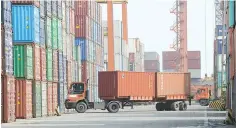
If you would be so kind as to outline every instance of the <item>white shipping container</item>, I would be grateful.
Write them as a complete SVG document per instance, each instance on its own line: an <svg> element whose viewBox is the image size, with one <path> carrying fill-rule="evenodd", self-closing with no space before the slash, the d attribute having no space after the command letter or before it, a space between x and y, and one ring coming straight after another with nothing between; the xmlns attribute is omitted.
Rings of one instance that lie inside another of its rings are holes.
<svg viewBox="0 0 236 128"><path fill-rule="evenodd" d="M188 72L192 73L191 74L191 78L201 78L201 69L188 69Z"/></svg>
<svg viewBox="0 0 236 128"><path fill-rule="evenodd" d="M218 62L218 72L222 72L222 54L218 54L217 56L218 60L217 64ZM226 54L223 54L224 60L224 64L226 59ZM223 68L223 71L225 71L225 65Z"/></svg>
<svg viewBox="0 0 236 128"><path fill-rule="evenodd" d="M123 69L123 71L128 71L128 58L124 56L122 56L123 60L122 61L123 65L122 63Z"/></svg>
<svg viewBox="0 0 236 128"><path fill-rule="evenodd" d="M66 56L67 56L67 46L68 48L67 44L68 40L67 39L66 29L62 29L63 43L63 55ZM64 3L64 2L63 1L63 3Z"/></svg>
<svg viewBox="0 0 236 128"><path fill-rule="evenodd" d="M147 60L159 60L159 54L156 52L145 52L144 55L144 59Z"/></svg>
<svg viewBox="0 0 236 128"><path fill-rule="evenodd" d="M115 70L119 70L118 71L122 70L121 65L122 61L121 60L121 55L119 54L115 54Z"/></svg>
<svg viewBox="0 0 236 128"><path fill-rule="evenodd" d="M122 36L122 32L123 26L122 21L118 20L114 20L113 22L114 36L115 37L124 37Z"/></svg>
<svg viewBox="0 0 236 128"><path fill-rule="evenodd" d="M42 116L47 116L47 82L42 82Z"/></svg>
<svg viewBox="0 0 236 128"><path fill-rule="evenodd" d="M128 50L129 53L136 53L136 46L135 39L133 38L129 38L128 41L129 42L128 45L129 49Z"/></svg>
<svg viewBox="0 0 236 128"><path fill-rule="evenodd" d="M122 47L121 52L122 50L122 55L126 57L129 57L128 50L128 45L125 40L122 40L122 44L121 42L122 46L120 47Z"/></svg>
<svg viewBox="0 0 236 128"><path fill-rule="evenodd" d="M119 37L114 37L114 53L117 54L121 54L121 47L122 39Z"/></svg>

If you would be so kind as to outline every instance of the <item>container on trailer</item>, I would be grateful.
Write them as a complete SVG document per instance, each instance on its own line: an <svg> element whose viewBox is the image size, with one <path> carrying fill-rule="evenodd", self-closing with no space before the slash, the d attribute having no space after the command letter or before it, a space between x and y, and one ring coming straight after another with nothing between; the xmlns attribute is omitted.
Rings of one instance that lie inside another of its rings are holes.
<svg viewBox="0 0 236 128"><path fill-rule="evenodd" d="M90 19L88 16L85 16L75 15L75 37L80 37L89 38L89 29L90 31L89 27Z"/></svg>
<svg viewBox="0 0 236 128"><path fill-rule="evenodd" d="M51 48L52 46L52 22L51 18L47 17L46 16L45 22L46 20L45 25L46 23L45 30L46 28L45 32L46 44L47 48Z"/></svg>
<svg viewBox="0 0 236 128"><path fill-rule="evenodd" d="M46 42L45 33L45 20L41 18L40 19L40 45L41 47L45 47L45 40Z"/></svg>
<svg viewBox="0 0 236 128"><path fill-rule="evenodd" d="M53 81L56 82L58 81L58 51L57 50L53 50L53 68L52 66L53 70Z"/></svg>
<svg viewBox="0 0 236 128"><path fill-rule="evenodd" d="M33 78L33 72L34 74L33 67L33 49L32 45L15 45L14 48L14 76L18 78L34 79Z"/></svg>
<svg viewBox="0 0 236 128"><path fill-rule="evenodd" d="M74 22L70 22L70 32L71 34L75 34L75 23ZM70 9L70 21L74 21L75 15L74 10L72 9Z"/></svg>
<svg viewBox="0 0 236 128"><path fill-rule="evenodd" d="M52 116L54 114L53 103L53 83L51 82L47 82L47 114L48 116Z"/></svg>
<svg viewBox="0 0 236 128"><path fill-rule="evenodd" d="M47 69L46 56L46 52L45 48L40 48L40 59L41 71L40 69L41 79L42 81L46 81L47 79Z"/></svg>
<svg viewBox="0 0 236 128"><path fill-rule="evenodd" d="M44 1L45 3L45 12L46 16L51 17L52 13L52 4L51 0Z"/></svg>
<svg viewBox="0 0 236 128"><path fill-rule="evenodd" d="M39 8L36 7L32 5L12 5L12 17L13 33L14 31L13 38L13 42L16 43L35 43L39 44L40 42L40 19ZM20 25L18 24L21 23Z"/></svg>
<svg viewBox="0 0 236 128"><path fill-rule="evenodd" d="M64 60L63 62L63 56L62 52L58 52L58 73L59 79L58 77L59 81L59 82L63 82L64 79L62 78L64 77L63 72L63 64Z"/></svg>
<svg viewBox="0 0 236 128"><path fill-rule="evenodd" d="M42 86L41 90L42 94L41 93L42 97L42 116L47 116L47 82L43 81L41 83L41 88Z"/></svg>
<svg viewBox="0 0 236 128"><path fill-rule="evenodd" d="M54 114L55 109L57 109L58 103L58 83L57 82L53 82L52 85L52 109Z"/></svg>
<svg viewBox="0 0 236 128"><path fill-rule="evenodd" d="M39 0L35 0L31 1L27 0L11 0L12 4L19 5L35 5L36 7L40 7L40 3Z"/></svg>
<svg viewBox="0 0 236 128"><path fill-rule="evenodd" d="M16 120L15 113L15 107L16 103L15 98L15 80L14 76L6 75L2 75L1 77L1 81L3 97L2 96L3 104L3 112L2 110L3 115L3 119L2 119L4 123L8 123L13 122Z"/></svg>
<svg viewBox="0 0 236 128"><path fill-rule="evenodd" d="M57 1L51 1L52 6L51 4L52 8L52 17L55 16L53 17L57 17L57 10L58 6L57 5Z"/></svg>
<svg viewBox="0 0 236 128"><path fill-rule="evenodd" d="M48 49L50 48L46 49L46 66L47 70L46 68L47 72L46 70L47 77L48 82L49 81L53 81L53 54L52 49Z"/></svg>
<svg viewBox="0 0 236 128"><path fill-rule="evenodd" d="M60 19L62 19L62 1L57 1L57 17Z"/></svg>
<svg viewBox="0 0 236 128"><path fill-rule="evenodd" d="M130 97L130 100L153 100L153 99L155 92L155 73L139 72L130 72L112 71L108 71L106 72L99 72L98 75L99 75L98 79L99 93L99 97L104 100L119 98L126 98Z"/></svg>
<svg viewBox="0 0 236 128"><path fill-rule="evenodd" d="M19 119L27 119L32 118L32 94L33 96L32 91L32 80L25 80L17 79L15 80L16 96L16 118Z"/></svg>
<svg viewBox="0 0 236 128"><path fill-rule="evenodd" d="M8 28L2 28L1 31L2 41L1 45L2 51L2 71L0 71L4 74L9 75L13 75L13 52L12 35L12 30Z"/></svg>
<svg viewBox="0 0 236 128"><path fill-rule="evenodd" d="M58 36L57 40L58 38L57 44L58 42L58 46L57 46L59 50L61 50L62 52L63 48L62 35L62 23L59 19L58 21L58 29L57 27L58 31Z"/></svg>
<svg viewBox="0 0 236 128"><path fill-rule="evenodd" d="M11 15L12 11L12 8L11 10L12 3L9 1L1 1L1 22L4 26L5 27L11 28L12 26L11 27L12 21L12 13Z"/></svg>
<svg viewBox="0 0 236 128"><path fill-rule="evenodd" d="M32 57L33 61L33 65L34 79L37 80L41 80L41 70L42 66L41 68L42 65L40 63L41 58L40 57L40 47L38 45L34 45L33 48L33 59Z"/></svg>
<svg viewBox="0 0 236 128"><path fill-rule="evenodd" d="M52 48L54 49L58 49L58 19L54 17L52 19L52 35L51 33L52 37Z"/></svg>
<svg viewBox="0 0 236 128"><path fill-rule="evenodd" d="M64 83L63 82L59 82L58 85L58 90L57 95L58 93L57 97L58 95L58 103L59 109L61 113L64 113L65 108L64 105Z"/></svg>
<svg viewBox="0 0 236 128"><path fill-rule="evenodd" d="M33 105L32 107L33 111L33 116L34 118L41 117L42 115L42 88L41 81L33 81L33 88L32 86L33 97L32 101Z"/></svg>
<svg viewBox="0 0 236 128"><path fill-rule="evenodd" d="M47 2L43 1L39 1L40 3L40 17L45 18L45 11L46 13L45 8L45 3Z"/></svg>
<svg viewBox="0 0 236 128"><path fill-rule="evenodd" d="M160 73L156 73L156 90L155 95L157 99L159 98L163 98L163 97L167 99L167 100L176 99L187 99L187 98L190 94L190 83L191 79L190 77L190 73L184 73L164 72L166 73L162 72L163 73L158 72Z"/></svg>

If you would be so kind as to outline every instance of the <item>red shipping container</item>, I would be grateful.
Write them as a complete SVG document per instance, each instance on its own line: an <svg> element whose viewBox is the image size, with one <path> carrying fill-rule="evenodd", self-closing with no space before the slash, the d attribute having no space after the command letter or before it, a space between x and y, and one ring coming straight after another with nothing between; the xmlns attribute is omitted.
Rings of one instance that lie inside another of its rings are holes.
<svg viewBox="0 0 236 128"><path fill-rule="evenodd" d="M34 52L33 50L34 62L33 61L34 65L34 79L37 80L41 80L41 71L40 56L40 47L38 45L34 45L33 48Z"/></svg>
<svg viewBox="0 0 236 128"><path fill-rule="evenodd" d="M200 51L188 51L188 56L187 54L188 58L189 59L200 59L201 55Z"/></svg>
<svg viewBox="0 0 236 128"><path fill-rule="evenodd" d="M155 60L144 60L144 65L145 71L146 69L153 70L159 70L160 66L159 61Z"/></svg>
<svg viewBox="0 0 236 128"><path fill-rule="evenodd" d="M200 59L189 59L188 62L188 69L201 69L201 63Z"/></svg>
<svg viewBox="0 0 236 128"><path fill-rule="evenodd" d="M70 25L70 33L74 35L75 33L75 22L74 24L75 19L73 18L75 18L75 14L73 9L70 8L70 22L71 20Z"/></svg>
<svg viewBox="0 0 236 128"><path fill-rule="evenodd" d="M88 38L89 36L89 30L88 32L89 28L89 19L91 19L87 16L80 16L76 15L75 18L75 37L81 37Z"/></svg>
<svg viewBox="0 0 236 128"><path fill-rule="evenodd" d="M135 61L135 53L129 53L129 63L134 63Z"/></svg>
<svg viewBox="0 0 236 128"><path fill-rule="evenodd" d="M57 94L58 96L57 92L58 90L57 89L58 83L57 82L53 82L52 87L52 109L54 114L55 110L56 109L57 109L58 103L58 99L57 96L58 98Z"/></svg>
<svg viewBox="0 0 236 128"><path fill-rule="evenodd" d="M58 82L58 51L57 50L53 50L53 80L54 82Z"/></svg>
<svg viewBox="0 0 236 128"><path fill-rule="evenodd" d="M41 58L40 62L41 68L40 73L41 71L41 79L42 81L46 81L47 80L46 75L46 70L47 72L46 65L46 52L44 48L41 48L40 51L40 57L41 55L40 59Z"/></svg>
<svg viewBox="0 0 236 128"><path fill-rule="evenodd" d="M12 76L2 75L1 78L2 91L3 95L2 100L3 104L2 109L3 109L2 114L3 118L2 119L4 123L8 123L13 122L16 120L15 113L15 80L14 76Z"/></svg>
<svg viewBox="0 0 236 128"><path fill-rule="evenodd" d="M88 71L88 62L87 61L83 61L81 65L81 69L82 81L87 81L87 78L89 77L87 77L89 69Z"/></svg>
<svg viewBox="0 0 236 128"><path fill-rule="evenodd" d="M54 111L53 110L53 86L52 82L48 82L47 85L47 110L48 116L52 116Z"/></svg>
<svg viewBox="0 0 236 128"><path fill-rule="evenodd" d="M234 44L235 46L234 39L236 35L235 32L233 28L230 28L228 32L229 32L229 43L230 47L229 48L230 62L230 78L233 79L234 79L235 69L235 48Z"/></svg>
<svg viewBox="0 0 236 128"><path fill-rule="evenodd" d="M30 5L32 4L38 7L40 7L40 3L39 0L32 0L34 1L26 0L11 0L12 2L12 4L17 4Z"/></svg>
<svg viewBox="0 0 236 128"><path fill-rule="evenodd" d="M90 5L91 1L75 1L74 5L75 3L75 15L88 15L89 17L90 13Z"/></svg>
<svg viewBox="0 0 236 128"><path fill-rule="evenodd" d="M32 118L32 94L33 96L32 91L32 81L30 80L21 80L17 79L15 80L16 96L16 118L19 119L27 119Z"/></svg>
<svg viewBox="0 0 236 128"><path fill-rule="evenodd" d="M106 100L118 98L126 98L130 97L130 100L145 100L147 101L152 100L155 95L155 73L139 72L128 72L112 71L108 71L106 72L99 72L98 84L99 88L98 89L100 98Z"/></svg>

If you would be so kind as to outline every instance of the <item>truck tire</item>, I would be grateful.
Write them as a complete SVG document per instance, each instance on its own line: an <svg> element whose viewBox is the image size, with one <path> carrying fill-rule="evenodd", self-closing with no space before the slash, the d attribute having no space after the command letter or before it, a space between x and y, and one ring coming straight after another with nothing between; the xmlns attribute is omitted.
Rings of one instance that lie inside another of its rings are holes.
<svg viewBox="0 0 236 128"><path fill-rule="evenodd" d="M164 111L164 105L166 104L162 103L156 103L156 110L159 111Z"/></svg>
<svg viewBox="0 0 236 128"><path fill-rule="evenodd" d="M183 108L185 112L187 109L187 103L184 103L184 108Z"/></svg>
<svg viewBox="0 0 236 128"><path fill-rule="evenodd" d="M117 113L119 110L119 104L115 102L113 102L109 104L107 108L107 110L111 113Z"/></svg>
<svg viewBox="0 0 236 128"><path fill-rule="evenodd" d="M87 109L87 105L83 102L78 102L76 105L75 110L79 113L84 113Z"/></svg>
<svg viewBox="0 0 236 128"><path fill-rule="evenodd" d="M184 110L184 104L185 103L181 102L179 104L179 110L182 111Z"/></svg>
<svg viewBox="0 0 236 128"><path fill-rule="evenodd" d="M171 105L171 110L176 111L180 110L179 109L179 103L173 102Z"/></svg>

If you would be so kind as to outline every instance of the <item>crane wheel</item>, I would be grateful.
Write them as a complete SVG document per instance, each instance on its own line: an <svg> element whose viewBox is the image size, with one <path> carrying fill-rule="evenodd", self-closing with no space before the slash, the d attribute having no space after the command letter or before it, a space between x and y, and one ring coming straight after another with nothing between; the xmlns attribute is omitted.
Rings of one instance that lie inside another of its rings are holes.
<svg viewBox="0 0 236 128"><path fill-rule="evenodd" d="M87 109L87 105L83 102L78 102L76 105L75 110L79 113L84 113Z"/></svg>

